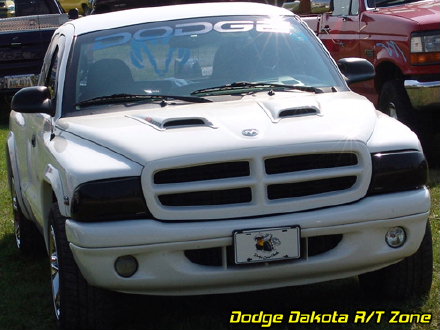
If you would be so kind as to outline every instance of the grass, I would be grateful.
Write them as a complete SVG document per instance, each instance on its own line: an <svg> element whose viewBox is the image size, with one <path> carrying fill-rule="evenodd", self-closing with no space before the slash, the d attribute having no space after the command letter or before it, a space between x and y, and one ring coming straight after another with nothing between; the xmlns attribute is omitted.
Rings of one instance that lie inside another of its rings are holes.
<svg viewBox="0 0 440 330"><path fill-rule="evenodd" d="M186 329L190 330L251 329L262 329L261 324L230 324L231 311L241 311L245 313L271 313L284 315L284 321L271 327L275 329L329 329L396 330L434 330L439 328L440 318L439 284L440 216L440 170L431 171L430 187L433 198L431 221L433 231L435 260L434 271L434 282L429 299L423 302L415 301L409 303L372 301L362 295L355 278L335 281L313 285L251 293L189 297L121 297L121 307L116 311L120 314L118 330L160 329L173 330ZM0 330L55 330L49 286L49 272L46 258L32 259L24 257L17 252L15 245L5 162L3 158L0 163ZM348 314L348 323L335 325L327 324L288 324L288 318L291 311L298 311L302 313L329 313ZM390 311L401 311L405 313L431 313L434 319L428 324L415 323L399 324L389 324ZM382 322L376 323L374 319L367 323L353 323L356 313L362 311L371 312L386 311ZM4 155L5 142L7 134L7 125L0 125L0 155Z"/></svg>
<svg viewBox="0 0 440 330"><path fill-rule="evenodd" d="M26 329L39 330L46 330L53 329L54 322L52 316L50 295L49 288L49 270L44 259L34 260L25 257L19 254L16 248L13 232L12 211L10 205L10 197L7 178L7 171L4 159L5 151L5 143L7 135L7 129L5 125L0 125L0 153L1 157L0 166L0 283L0 329L5 330L22 330Z"/></svg>

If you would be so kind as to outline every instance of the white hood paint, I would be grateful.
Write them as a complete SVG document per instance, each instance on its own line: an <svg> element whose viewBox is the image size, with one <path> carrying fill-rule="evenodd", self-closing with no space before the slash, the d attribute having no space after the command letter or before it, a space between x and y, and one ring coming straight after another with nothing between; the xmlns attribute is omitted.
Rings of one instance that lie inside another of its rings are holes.
<svg viewBox="0 0 440 330"><path fill-rule="evenodd" d="M87 116L66 117L59 120L57 126L61 129L108 148L141 164L151 161L192 154L238 150L245 148L252 148L321 142L354 141L367 142L374 130L377 119L377 115L373 105L363 97L351 92L341 92L338 98L334 97L334 93L316 94L297 92L276 92L276 98L263 93L246 96L242 99L222 102L202 103L182 103L161 107L157 104L144 104L128 108L122 105L116 105L124 111L109 112ZM186 127L161 129L147 122L148 117L159 123L172 119L187 118L201 118L212 126ZM286 109L307 107L312 106L318 110L317 114L278 119L279 112ZM244 129L256 129L260 133L254 137L248 137L241 134ZM104 107L100 106L98 111Z"/></svg>

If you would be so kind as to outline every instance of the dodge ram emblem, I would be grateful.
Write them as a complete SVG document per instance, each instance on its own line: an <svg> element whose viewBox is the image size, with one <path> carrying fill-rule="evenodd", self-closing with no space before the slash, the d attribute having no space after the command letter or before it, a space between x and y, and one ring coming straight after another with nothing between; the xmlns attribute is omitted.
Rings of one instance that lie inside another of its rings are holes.
<svg viewBox="0 0 440 330"><path fill-rule="evenodd" d="M242 131L242 133L245 137L246 136L250 137L257 136L259 132L258 131L257 129L246 129Z"/></svg>

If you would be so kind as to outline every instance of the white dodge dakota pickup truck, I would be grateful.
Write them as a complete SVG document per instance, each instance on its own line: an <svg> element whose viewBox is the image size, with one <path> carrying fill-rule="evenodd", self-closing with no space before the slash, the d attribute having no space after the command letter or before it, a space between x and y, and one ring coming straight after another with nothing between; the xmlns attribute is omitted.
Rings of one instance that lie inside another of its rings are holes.
<svg viewBox="0 0 440 330"><path fill-rule="evenodd" d="M211 3L148 8L86 17L66 23L55 32L45 58L38 86L22 89L13 97L7 146L17 243L22 252L34 252L41 233L48 252L55 314L60 329L109 329L101 312L109 309L109 292L164 295L188 295L239 292L320 282L359 275L361 287L382 297L406 298L423 296L429 292L432 278L432 244L429 224L430 196L426 187L427 165L417 136L398 121L376 110L367 99L352 92L347 84L373 78L375 69L366 60L351 58L335 62L311 30L296 16L285 9L262 4L240 3Z"/></svg>

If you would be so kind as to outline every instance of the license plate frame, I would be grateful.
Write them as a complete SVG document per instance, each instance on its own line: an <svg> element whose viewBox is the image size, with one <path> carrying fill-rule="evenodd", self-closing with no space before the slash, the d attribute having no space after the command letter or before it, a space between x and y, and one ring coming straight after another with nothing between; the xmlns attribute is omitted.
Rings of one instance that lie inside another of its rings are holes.
<svg viewBox="0 0 440 330"><path fill-rule="evenodd" d="M299 226L290 226L286 227L279 227L239 230L233 231L234 260L235 264L242 264L263 263L286 260L293 260L301 257L301 230Z"/></svg>

